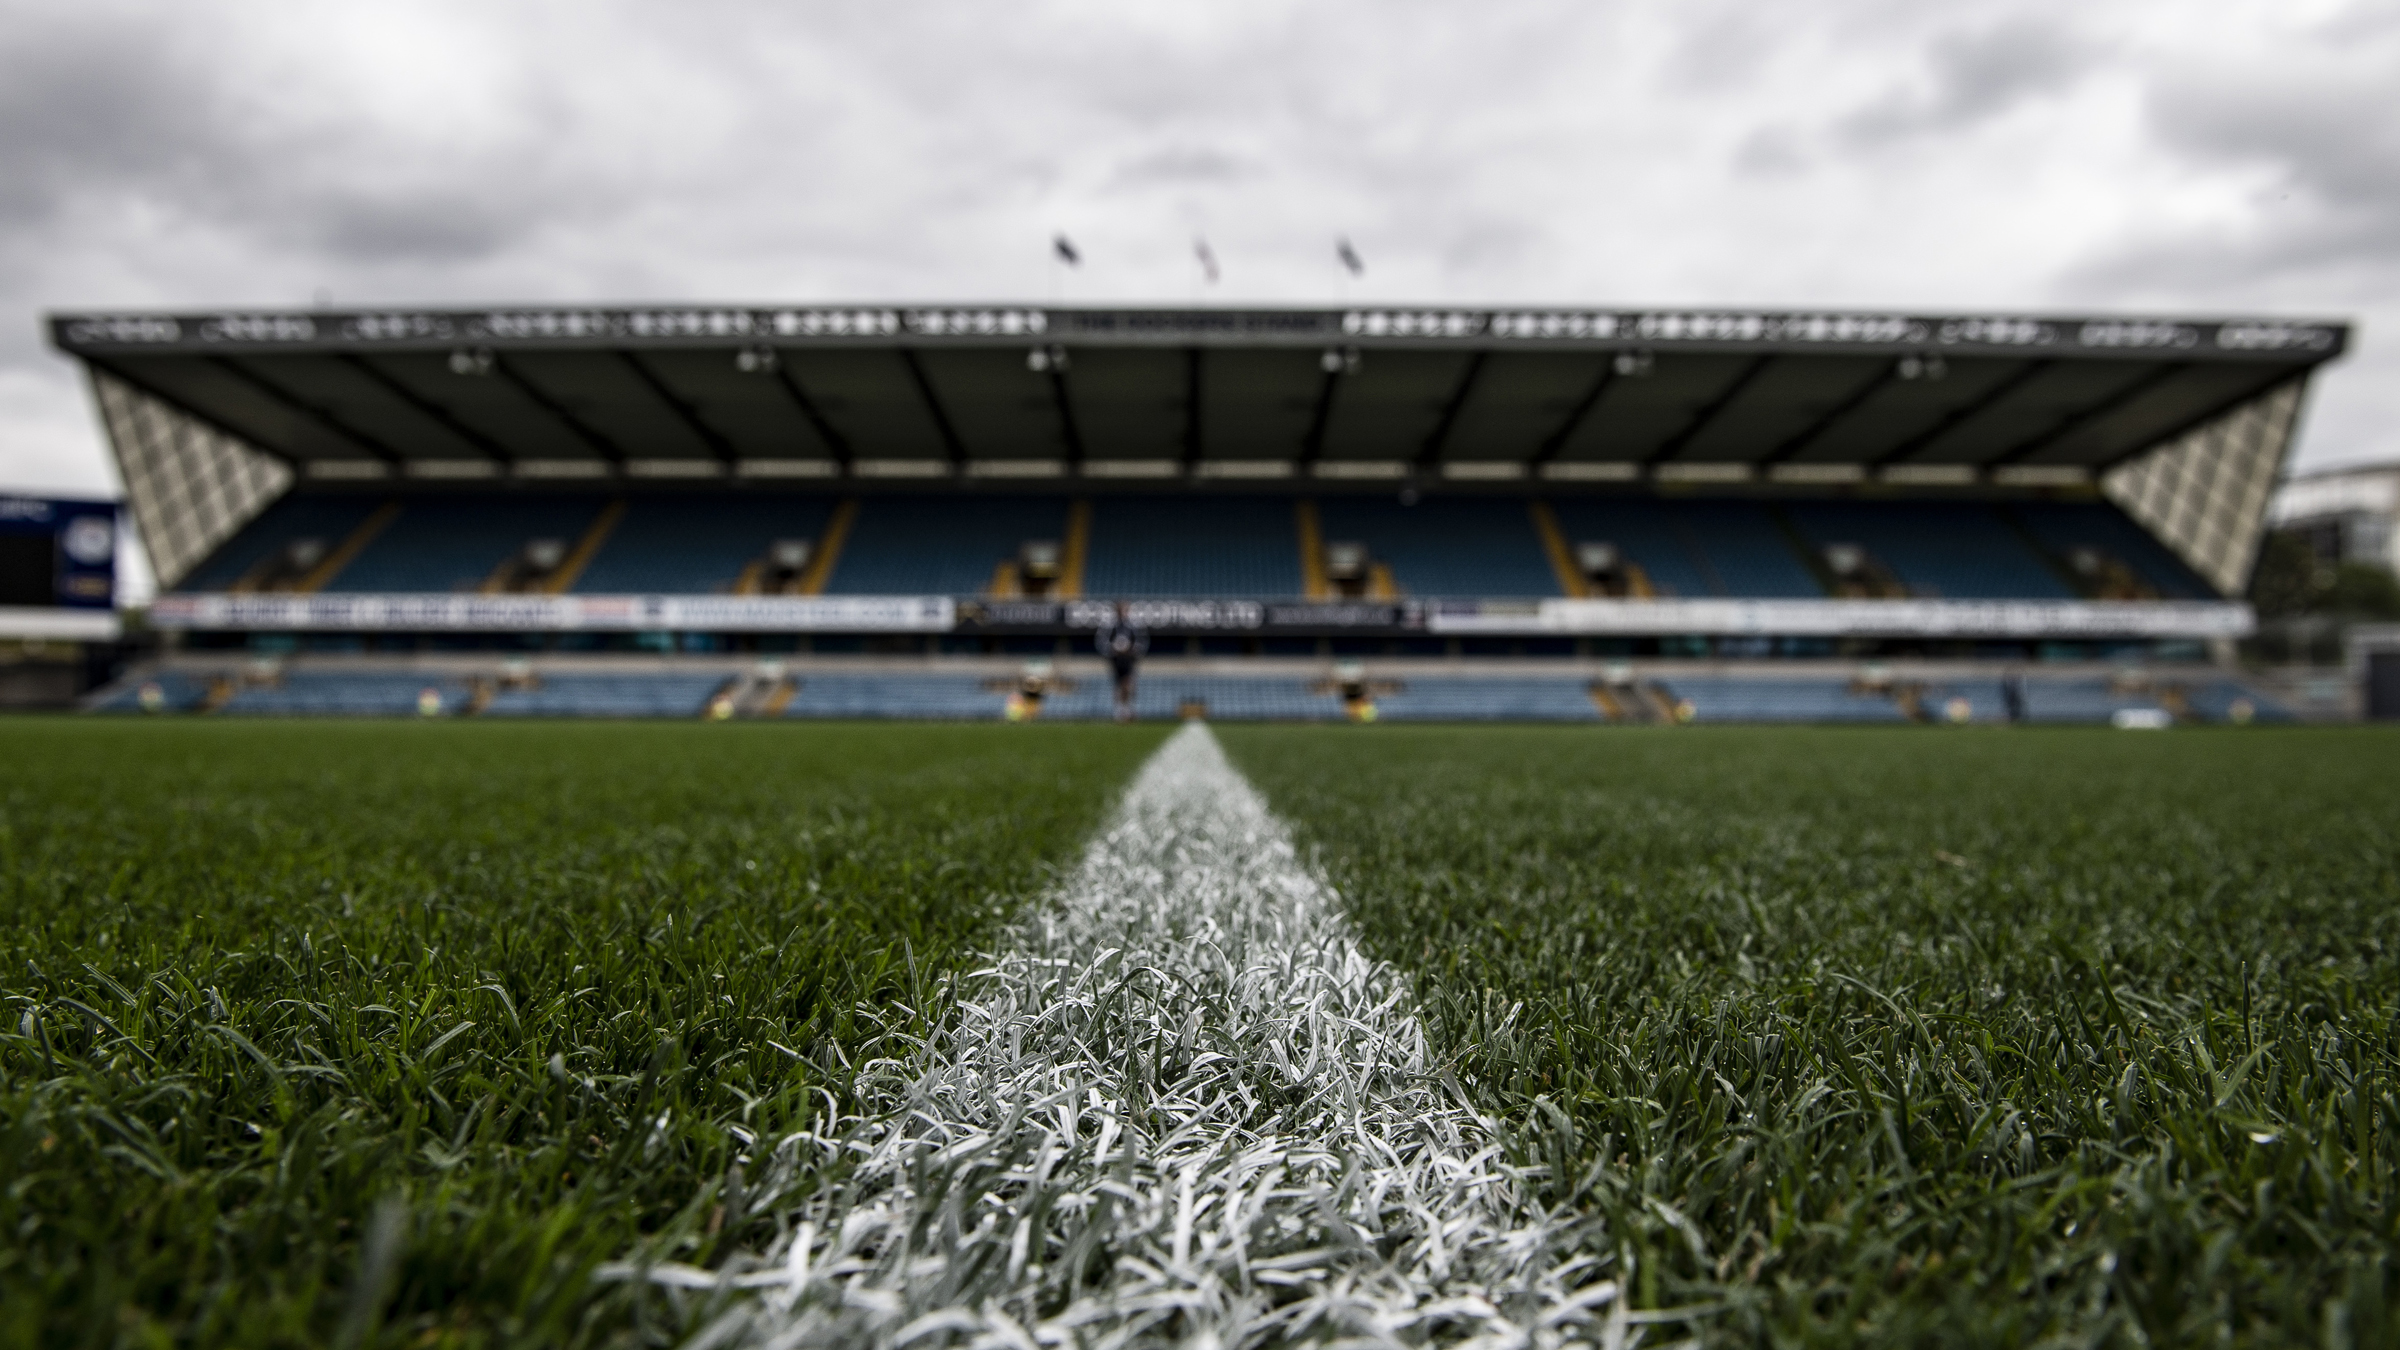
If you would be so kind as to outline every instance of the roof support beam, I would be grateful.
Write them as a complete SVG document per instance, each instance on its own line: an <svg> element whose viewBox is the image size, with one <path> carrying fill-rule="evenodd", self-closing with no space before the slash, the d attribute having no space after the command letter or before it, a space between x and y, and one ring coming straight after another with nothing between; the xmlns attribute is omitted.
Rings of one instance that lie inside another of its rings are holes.
<svg viewBox="0 0 2400 1350"><path fill-rule="evenodd" d="M2046 431L2024 441L1987 463L1987 469L2017 464L2084 428L2119 411L2188 368L2188 362L2168 362L2135 379L2101 402L2068 415Z"/></svg>
<svg viewBox="0 0 2400 1350"><path fill-rule="evenodd" d="M407 404L498 463L507 464L513 459L508 452L488 436L465 423L447 408L429 399L358 354L344 353L337 358L396 398Z"/></svg>
<svg viewBox="0 0 2400 1350"><path fill-rule="evenodd" d="M1765 369L1772 359L1772 355L1762 355L1753 359L1724 386L1715 397L1696 411L1683 427L1659 446L1644 462L1647 468L1672 460L1732 404Z"/></svg>
<svg viewBox="0 0 2400 1350"><path fill-rule="evenodd" d="M896 350L921 397L925 408L935 425L954 469L962 467L966 456L964 447L915 351L904 347Z"/></svg>
<svg viewBox="0 0 2400 1350"><path fill-rule="evenodd" d="M328 410L292 393L275 382L228 357L209 358L211 364L259 393L341 438L364 449L388 466L397 466L403 457L374 435L352 427Z"/></svg>
<svg viewBox="0 0 2400 1350"><path fill-rule="evenodd" d="M2275 377L2238 395L2220 401L2161 435L2092 467L2090 471L2094 479L2152 450L2169 444L2252 401L2266 397L2288 384L2305 381L2309 376L2309 367L2296 370L2279 371Z"/></svg>
<svg viewBox="0 0 2400 1350"><path fill-rule="evenodd" d="M1320 458L1339 382L1346 373L1346 366L1337 362L1328 362L1328 368L1324 370L1312 412L1310 425L1304 437L1297 465L1302 474Z"/></svg>
<svg viewBox="0 0 2400 1350"><path fill-rule="evenodd" d="M738 453L729 440L700 417L696 406L673 390L633 351L620 351L617 355L658 399L669 407L691 432L730 470Z"/></svg>
<svg viewBox="0 0 2400 1350"><path fill-rule="evenodd" d="M1805 450L1840 422L1898 379L1899 362L1894 361L1863 382L1848 395L1838 401L1807 426L1777 445L1760 463L1766 465L1784 464Z"/></svg>
<svg viewBox="0 0 2400 1350"><path fill-rule="evenodd" d="M516 369L503 355L495 354L489 369L520 394L548 413L589 449L621 470L626 460L622 450L611 440L589 425Z"/></svg>
<svg viewBox="0 0 2400 1350"><path fill-rule="evenodd" d="M301 462L282 450L262 444L253 434L237 431L220 418L200 410L182 399L161 390L106 359L87 356L83 358L93 370L103 373L138 392L213 431L290 467L298 467Z"/></svg>
<svg viewBox="0 0 2400 1350"><path fill-rule="evenodd" d="M1617 377L1616 356L1604 357L1597 376L1555 429L1541 442L1530 462L1535 466L1550 463L1558 457L1566 443L1582 425L1596 407Z"/></svg>
<svg viewBox="0 0 2400 1350"><path fill-rule="evenodd" d="M847 438L825 418L820 409L788 369L786 364L780 357L769 370L773 379L785 392L802 416L822 439L845 476L851 471L854 455Z"/></svg>
<svg viewBox="0 0 2400 1350"><path fill-rule="evenodd" d="M2017 371L1997 381L1982 392L1940 416L1933 424L1917 434L1907 438L1874 460L1874 466L1880 468L1898 463L1914 455L1955 428L1977 416L2012 395L2049 369L2053 362L2044 359L2029 361Z"/></svg>
<svg viewBox="0 0 2400 1350"><path fill-rule="evenodd" d="M1185 349L1185 423L1183 434L1183 467L1187 476L1194 472L1201 456L1202 446L1202 373L1201 349L1196 346Z"/></svg>
<svg viewBox="0 0 2400 1350"><path fill-rule="evenodd" d="M1046 373L1066 453L1065 460L1066 471L1071 474L1079 471L1084 457L1084 450L1070 400L1066 372L1062 363L1053 361Z"/></svg>
<svg viewBox="0 0 2400 1350"><path fill-rule="evenodd" d="M1416 458L1418 468L1428 470L1434 468L1466 403L1471 396L1488 360L1489 353L1478 349L1469 359L1458 382L1443 407L1436 425L1423 444Z"/></svg>

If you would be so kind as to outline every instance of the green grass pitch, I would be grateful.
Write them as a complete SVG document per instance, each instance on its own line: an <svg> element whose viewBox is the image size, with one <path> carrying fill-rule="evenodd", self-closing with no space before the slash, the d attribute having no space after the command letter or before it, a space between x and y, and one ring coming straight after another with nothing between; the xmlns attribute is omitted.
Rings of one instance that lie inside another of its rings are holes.
<svg viewBox="0 0 2400 1350"><path fill-rule="evenodd" d="M1603 1210L1644 1306L1706 1309L1688 1327L1721 1344L2400 1344L2400 1022L2400 738L2375 733L1443 728L1222 728L1220 737L1337 883L1368 946L1406 970L1459 1078L1565 1203ZM100 722L0 724L0 1341L37 1344L362 1345L663 1344L690 1330L666 1295L591 1278L598 1264L648 1254L701 1265L772 1234L776 1215L748 1206L734 1157L838 1109L856 1064L899 1053L943 1007L944 979L1050 883L1165 728Z"/></svg>

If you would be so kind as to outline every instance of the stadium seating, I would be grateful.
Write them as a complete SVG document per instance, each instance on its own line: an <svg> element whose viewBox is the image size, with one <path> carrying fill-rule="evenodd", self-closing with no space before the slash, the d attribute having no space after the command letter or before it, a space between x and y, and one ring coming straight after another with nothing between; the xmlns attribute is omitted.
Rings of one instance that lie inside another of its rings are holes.
<svg viewBox="0 0 2400 1350"><path fill-rule="evenodd" d="M760 558L770 543L780 539L820 539L836 499L798 494L702 493L685 496L649 496L630 499L626 512L571 588L583 594L687 594L730 591L748 564Z"/></svg>
<svg viewBox="0 0 2400 1350"><path fill-rule="evenodd" d="M1405 681L1400 689L1378 696L1375 703L1380 721L1456 721L1517 720L1586 722L1599 720L1601 715L1588 692L1588 680L1566 677L1538 677L1465 676L1415 678Z"/></svg>
<svg viewBox="0 0 2400 1350"><path fill-rule="evenodd" d="M1069 504L1063 497L987 495L934 495L867 498L832 573L827 593L851 595L975 595L987 591L999 563L1017 558L1020 547L1029 540L1063 540Z"/></svg>
<svg viewBox="0 0 2400 1350"><path fill-rule="evenodd" d="M1538 597L1558 595L1560 586L1530 520L1526 501L1513 498L1433 498L1405 506L1388 496L1364 497L1333 496L1317 501L1324 540L1364 542L1373 560L1388 564L1402 594L1427 597Z"/></svg>
<svg viewBox="0 0 2400 1350"><path fill-rule="evenodd" d="M1658 596L1665 598L1704 598L1724 594L1684 539L1671 503L1650 499L1618 498L1563 499L1551 503L1568 545L1605 542L1615 545L1626 560L1640 567Z"/></svg>
<svg viewBox="0 0 2400 1350"><path fill-rule="evenodd" d="M1568 543L1607 542L1616 544L1628 560L1640 565L1662 597L1823 598L1825 593L1808 567L1793 551L1769 508L1754 502L1625 498L1562 499L1553 505Z"/></svg>
<svg viewBox="0 0 2400 1350"><path fill-rule="evenodd" d="M142 693L145 686L156 685L160 698L156 712L188 712L200 709L206 700L209 690L208 681L197 676L175 671L161 671L125 681L102 693L98 700L88 706L91 711L117 713L136 713L150 711L143 706Z"/></svg>
<svg viewBox="0 0 2400 1350"><path fill-rule="evenodd" d="M464 709L471 691L460 679L405 672L350 672L296 671L286 674L275 685L257 685L239 689L220 711L228 715L410 716L419 714L422 691L434 689L446 713Z"/></svg>
<svg viewBox="0 0 2400 1350"><path fill-rule="evenodd" d="M1294 499L1287 497L1243 496L1114 496L1094 499L1083 591L1088 595L1142 598L1207 597L1293 597L1303 593Z"/></svg>
<svg viewBox="0 0 2400 1350"><path fill-rule="evenodd" d="M1956 599L2073 599L2074 592L1992 506L1966 503L1913 503L1898 510L1887 504L1805 502L1790 505L1787 517L1818 547L1841 543L1860 545L1897 575L1914 597Z"/></svg>
<svg viewBox="0 0 2400 1350"><path fill-rule="evenodd" d="M1669 697L1692 704L1694 722L1900 722L1908 720L1892 699L1880 693L1854 692L1847 680L1720 677L1688 677L1667 682Z"/></svg>
<svg viewBox="0 0 2400 1350"><path fill-rule="evenodd" d="M498 690L483 711L484 716L659 717L690 717L699 715L711 695L728 681L722 673L666 673L630 675L567 674L545 677L535 688Z"/></svg>
<svg viewBox="0 0 2400 1350"><path fill-rule="evenodd" d="M1674 513L1688 541L1728 597L1818 599L1826 594L1808 567L1795 553L1771 511L1762 504L1736 501L1686 501L1674 503Z"/></svg>
<svg viewBox="0 0 2400 1350"><path fill-rule="evenodd" d="M1008 693L984 676L961 673L821 673L804 676L782 715L788 718L904 718L950 720L995 720L1003 715Z"/></svg>
<svg viewBox="0 0 2400 1350"><path fill-rule="evenodd" d="M2124 564L2165 599L2195 600L2213 598L2213 591L2168 549L2112 505L2100 502L2066 503L2031 503L2013 508L2025 528L2062 560L2081 548L2097 549Z"/></svg>
<svg viewBox="0 0 2400 1350"><path fill-rule="evenodd" d="M383 498L362 494L321 494L297 493L276 502L184 577L177 589L188 592L224 591L233 587L259 565L278 556L295 541L315 538L331 549L337 546L381 504Z"/></svg>
<svg viewBox="0 0 2400 1350"><path fill-rule="evenodd" d="M598 495L489 495L417 497L323 588L329 592L358 593L440 592L473 591L532 538L554 538L572 546L591 524L608 499Z"/></svg>

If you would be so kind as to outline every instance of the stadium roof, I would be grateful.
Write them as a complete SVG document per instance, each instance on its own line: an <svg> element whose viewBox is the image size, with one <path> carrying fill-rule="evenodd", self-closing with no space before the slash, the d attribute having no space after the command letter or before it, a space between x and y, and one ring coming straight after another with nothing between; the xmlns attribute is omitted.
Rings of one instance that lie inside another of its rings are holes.
<svg viewBox="0 0 2400 1350"><path fill-rule="evenodd" d="M69 314L50 319L53 343L103 375L313 477L848 476L1542 479L1546 480L1735 479L2057 482L2086 480L2305 376L2345 348L2347 327L2323 321L1528 308L1129 309L962 306L816 305L510 308L291 313Z"/></svg>

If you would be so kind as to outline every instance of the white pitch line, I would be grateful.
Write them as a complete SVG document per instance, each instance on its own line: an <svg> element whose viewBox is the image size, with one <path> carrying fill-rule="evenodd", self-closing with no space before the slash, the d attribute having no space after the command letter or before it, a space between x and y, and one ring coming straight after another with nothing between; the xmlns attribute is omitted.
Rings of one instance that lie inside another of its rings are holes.
<svg viewBox="0 0 2400 1350"><path fill-rule="evenodd" d="M1004 1347L1184 1344L1227 1349L1302 1339L1389 1345L1553 1346L1638 1340L1591 1219L1543 1212L1503 1157L1492 1124L1467 1107L1431 1057L1404 978L1361 952L1330 890L1300 862L1288 833L1200 724L1181 729L1150 759L1069 883L988 966L969 975L955 1021L910 1061L885 1065L880 1115L786 1142L778 1155L784 1185L831 1164L837 1178L797 1204L779 1244L755 1265L719 1272L672 1266L610 1272L682 1287L755 1290L701 1333L694 1345Z"/></svg>

